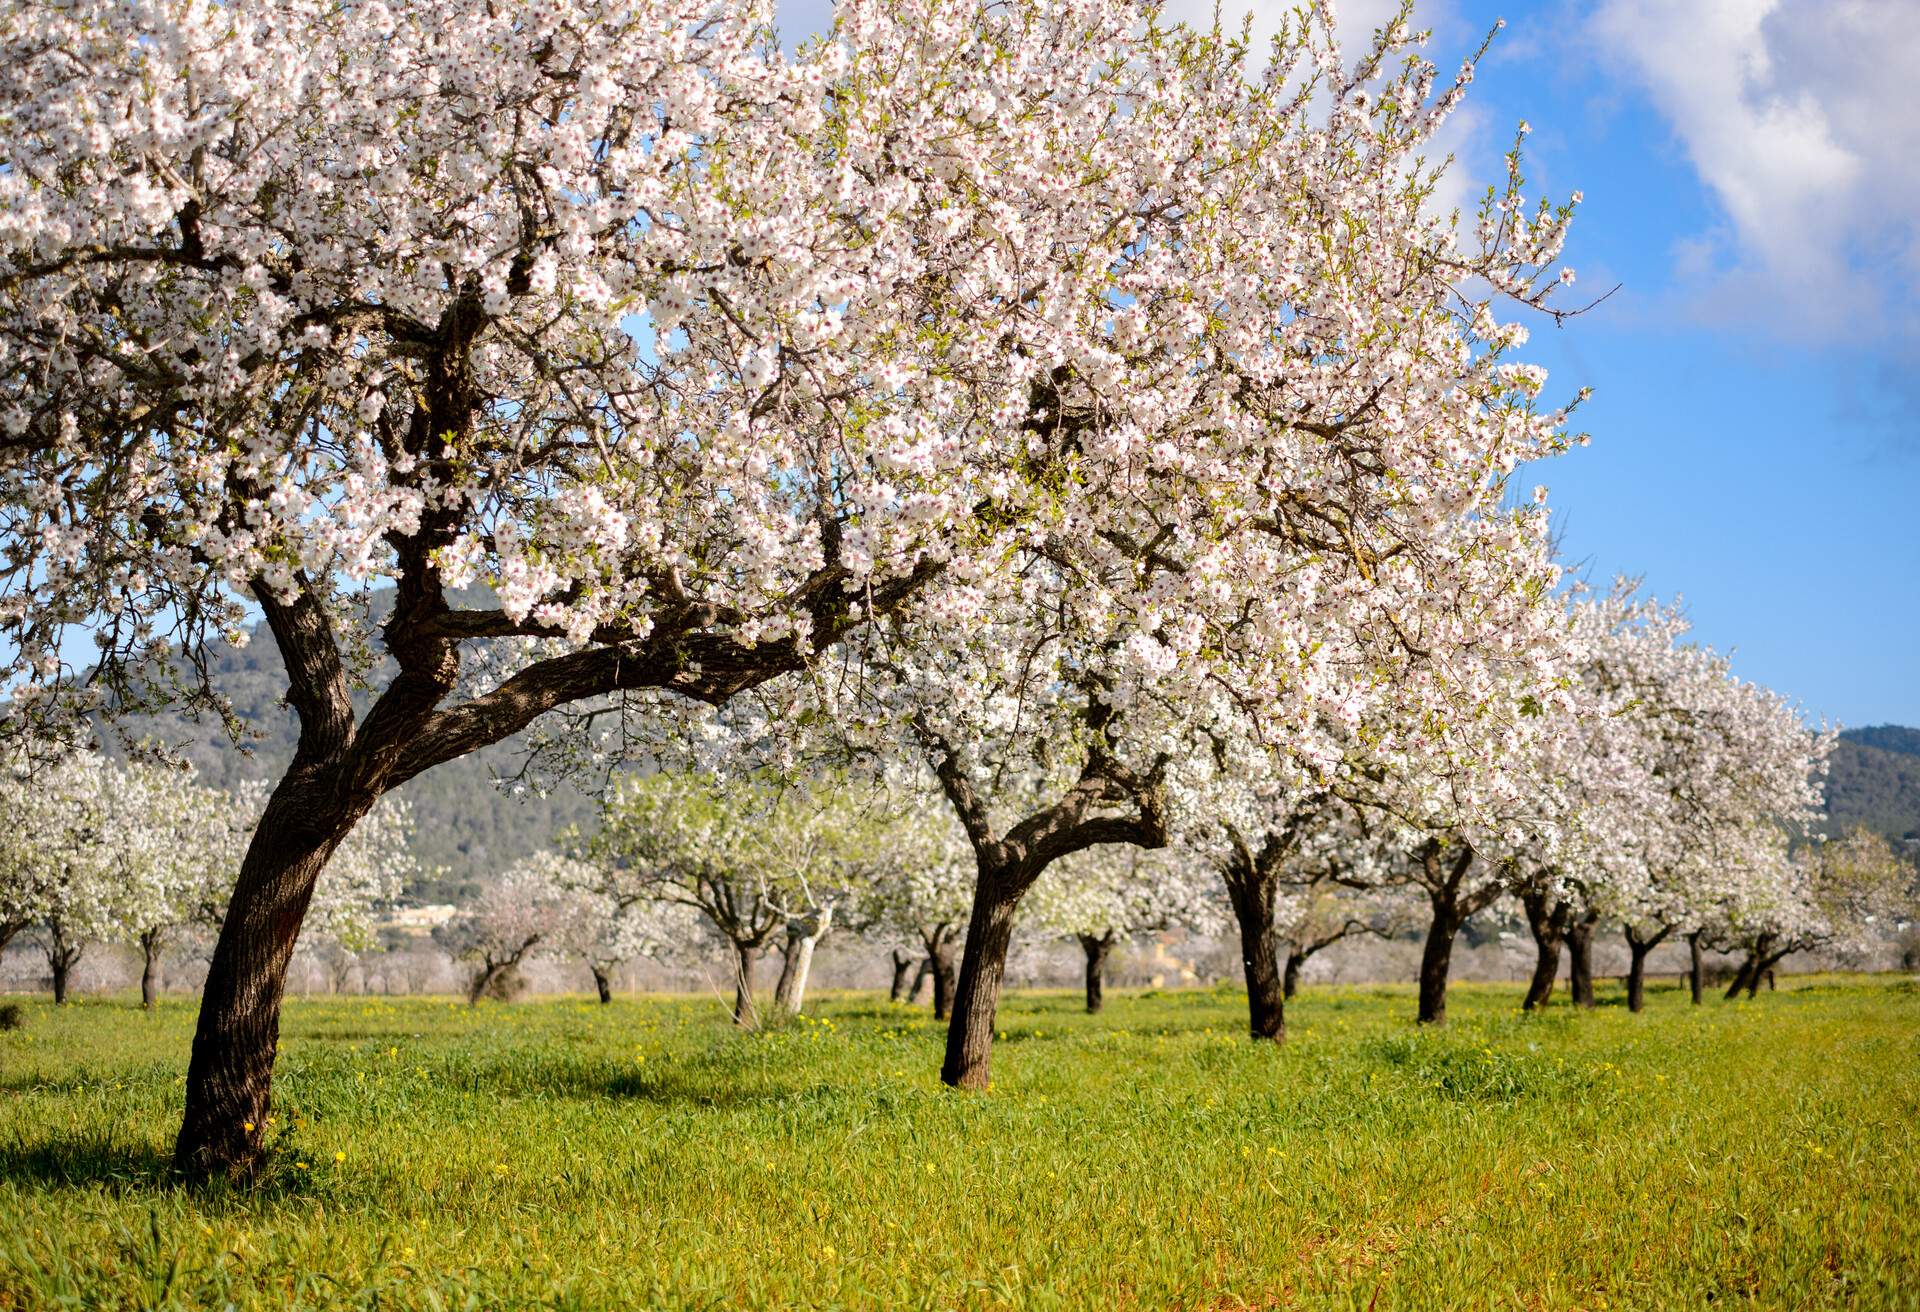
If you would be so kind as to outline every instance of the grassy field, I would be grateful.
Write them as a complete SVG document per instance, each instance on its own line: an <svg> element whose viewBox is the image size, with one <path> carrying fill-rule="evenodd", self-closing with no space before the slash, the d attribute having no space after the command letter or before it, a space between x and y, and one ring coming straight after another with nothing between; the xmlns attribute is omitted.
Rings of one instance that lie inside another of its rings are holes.
<svg viewBox="0 0 1920 1312"><path fill-rule="evenodd" d="M857 995L820 998L818 1018L756 1036L731 1033L711 999L536 1002L475 1010L441 1000L293 1001L285 1014L272 1171L253 1192L185 1192L164 1180L193 1013L180 1001L147 1016L126 1000L28 1006L25 1029L0 1035L0 1306L836 1307L1389 1308L1920 1307L1920 993L1909 980L1817 978L1747 1003L1694 1007L1662 988L1639 1017L1616 1005L1522 1017L1512 987L1457 987L1445 1033L1415 1033L1406 989L1309 990L1290 1010L1294 1039L1281 1051L1243 1040L1244 998L1229 991L1112 996L1105 1015L1087 1018L1069 994L1015 995L1004 1009L992 1093L957 1097L935 1082L941 1031L924 1013Z"/></svg>

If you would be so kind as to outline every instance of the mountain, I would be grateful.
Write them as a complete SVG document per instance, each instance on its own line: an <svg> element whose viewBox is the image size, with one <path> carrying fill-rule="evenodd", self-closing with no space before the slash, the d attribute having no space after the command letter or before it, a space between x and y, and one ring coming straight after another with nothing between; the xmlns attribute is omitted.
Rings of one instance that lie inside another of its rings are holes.
<svg viewBox="0 0 1920 1312"><path fill-rule="evenodd" d="M1920 843L1920 728L1885 725L1843 731L1832 755L1827 791L1830 832L1838 832L1859 824L1895 839Z"/></svg>
<svg viewBox="0 0 1920 1312"><path fill-rule="evenodd" d="M548 796L512 795L495 781L513 774L521 760L521 740L516 737L419 775L397 790L411 805L415 827L413 851L427 874L405 891L410 901L459 903L477 892L478 882L534 852L553 846L570 827L588 833L598 824L596 800L571 786L557 788ZM258 736L241 745L230 740L215 720L197 722L175 714L140 717L128 725L133 735L168 745L193 765L203 783L227 789L248 780L276 780L290 760L297 737L297 719L285 702L284 664L263 624L243 648L219 641L208 650L214 683L232 702L235 712ZM485 597L465 597L458 604L486 605ZM365 712L367 695L355 694L356 709ZM375 671L375 687L384 683L384 673Z"/></svg>

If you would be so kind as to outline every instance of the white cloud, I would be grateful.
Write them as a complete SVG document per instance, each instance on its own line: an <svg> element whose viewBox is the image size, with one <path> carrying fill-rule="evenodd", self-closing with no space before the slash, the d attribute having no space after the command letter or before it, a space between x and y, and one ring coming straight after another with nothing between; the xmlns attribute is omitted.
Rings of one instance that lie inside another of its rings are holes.
<svg viewBox="0 0 1920 1312"><path fill-rule="evenodd" d="M1722 314L1744 316L1769 305L1792 330L1834 335L1910 333L1918 321L1910 305L1920 281L1920 24L1913 0L1604 0L1594 15L1593 31L1603 48L1626 61L1669 123L1726 215L1726 228L1686 242L1682 271Z"/></svg>

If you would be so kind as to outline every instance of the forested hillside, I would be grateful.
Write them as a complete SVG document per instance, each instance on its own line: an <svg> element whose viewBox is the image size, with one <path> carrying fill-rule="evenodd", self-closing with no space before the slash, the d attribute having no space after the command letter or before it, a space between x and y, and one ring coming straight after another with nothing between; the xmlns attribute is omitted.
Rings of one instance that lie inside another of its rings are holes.
<svg viewBox="0 0 1920 1312"><path fill-rule="evenodd" d="M1920 728L1885 725L1844 731L1833 755L1828 785L1828 812L1836 831L1860 824L1894 838L1920 842Z"/></svg>
<svg viewBox="0 0 1920 1312"><path fill-rule="evenodd" d="M407 891L409 899L423 902L459 901L473 891L476 881L535 851L551 846L568 827L590 828L598 819L595 802L575 788L560 788L550 796L514 795L496 785L496 778L514 773L521 758L520 740L516 738L439 767L407 783L398 792L410 802L416 824L414 849L427 875ZM290 759L297 736L297 720L283 701L286 686L283 663L264 625L244 649L221 643L210 652L216 684L231 700L240 719L261 732L258 738L242 745L230 741L216 721L191 722L172 715L138 720L134 732L174 747L208 784L227 788L252 779L277 779ZM484 596L462 598L462 605L487 604Z"/></svg>

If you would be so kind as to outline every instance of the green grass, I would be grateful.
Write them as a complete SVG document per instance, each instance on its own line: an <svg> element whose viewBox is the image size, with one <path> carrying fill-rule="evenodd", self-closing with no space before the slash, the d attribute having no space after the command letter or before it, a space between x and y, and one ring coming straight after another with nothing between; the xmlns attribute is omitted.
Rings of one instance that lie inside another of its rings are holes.
<svg viewBox="0 0 1920 1312"><path fill-rule="evenodd" d="M1661 988L1640 1017L1618 1005L1521 1017L1514 988L1458 986L1445 1032L1415 1032L1406 989L1309 990L1290 1010L1294 1038L1282 1051L1245 1041L1240 993L1115 994L1102 1017L1085 1017L1069 994L1016 995L1004 1007L991 1094L957 1097L935 1082L942 1031L922 1012L855 995L820 998L818 1019L759 1036L731 1033L711 999L530 1003L473 1010L438 1000L293 1001L286 1009L271 1170L252 1192L191 1192L166 1183L165 1156L178 1114L193 1010L175 1001L149 1017L127 1001L28 1006L25 1029L0 1035L0 1306L735 1307L1413 1308L1920 1307L1920 994L1909 981L1823 978L1745 1003L1693 1007Z"/></svg>

